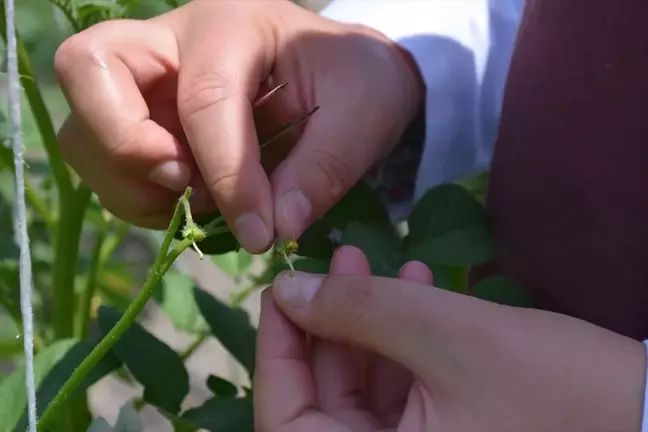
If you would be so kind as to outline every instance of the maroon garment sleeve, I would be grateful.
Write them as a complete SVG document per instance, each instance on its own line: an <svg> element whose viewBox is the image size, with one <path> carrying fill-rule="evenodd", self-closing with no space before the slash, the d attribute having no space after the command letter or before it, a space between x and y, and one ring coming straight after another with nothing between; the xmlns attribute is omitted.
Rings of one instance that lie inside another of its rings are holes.
<svg viewBox="0 0 648 432"><path fill-rule="evenodd" d="M528 0L506 89L499 139L496 145L486 205L493 222L499 267L516 278L528 288L539 307L575 316L635 338L648 338L648 0Z"/></svg>

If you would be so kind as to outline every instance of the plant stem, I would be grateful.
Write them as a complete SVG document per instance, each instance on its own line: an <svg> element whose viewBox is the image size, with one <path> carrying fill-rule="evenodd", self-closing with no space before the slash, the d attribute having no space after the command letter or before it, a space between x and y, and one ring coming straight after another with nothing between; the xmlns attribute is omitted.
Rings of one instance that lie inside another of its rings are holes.
<svg viewBox="0 0 648 432"><path fill-rule="evenodd" d="M109 226L107 222L104 222L97 231L95 242L91 258L90 266L87 277L85 286L80 299L80 308L77 314L76 338L80 339L85 339L89 331L90 312L97 283L97 278L101 262L102 252L103 246L108 234L108 230Z"/></svg>
<svg viewBox="0 0 648 432"><path fill-rule="evenodd" d="M45 223L50 233L51 232L55 232L56 226L54 219L47 206L45 202L29 183L29 182L26 178L25 192L26 198L34 209Z"/></svg>
<svg viewBox="0 0 648 432"><path fill-rule="evenodd" d="M59 193L60 205L63 205L64 197L69 196L73 189L70 173L66 165L63 160L58 148L56 132L41 92L26 49L20 37L18 37L17 44L18 52L19 70L21 77L21 83L25 94L29 102L30 107L45 148L56 185ZM6 28L4 12L4 0L0 0L0 34L6 44Z"/></svg>
<svg viewBox="0 0 648 432"><path fill-rule="evenodd" d="M103 269L103 264L105 264L110 258L116 249L123 240L128 233L131 227L130 224L126 223L122 221L116 221L117 227L115 230L114 234L108 236L105 241L102 248L101 253L100 261L102 265L99 266Z"/></svg>
<svg viewBox="0 0 648 432"><path fill-rule="evenodd" d="M234 293L231 299L230 303L230 307L235 308L239 308L249 297L251 295L261 288L253 285L248 287Z"/></svg>
<svg viewBox="0 0 648 432"><path fill-rule="evenodd" d="M144 308L164 274L164 269L168 269L171 265L173 260L179 256L178 247L174 248L174 252L168 253L170 245L181 223L183 211L182 203L179 201L153 266L150 270L142 289L117 323L95 347L92 352L88 355L74 371L50 403L39 421L38 430L43 432L51 422L61 406L74 391L85 377L117 342L133 323ZM182 199L188 199L191 189L187 189ZM182 241L186 248L190 246L191 242Z"/></svg>
<svg viewBox="0 0 648 432"><path fill-rule="evenodd" d="M79 243L86 208L91 196L91 190L81 183L66 204L61 207L61 215L55 237L55 253L52 279L53 277L53 325L55 338L58 340L72 337L74 333L74 316L72 312L75 308L74 286L79 250Z"/></svg>
<svg viewBox="0 0 648 432"><path fill-rule="evenodd" d="M72 337L74 333L74 314L76 303L74 286L79 252L79 244L85 213L92 194L89 188L82 183L65 200L59 207L60 214L57 228L54 234L54 245L55 251L52 275L53 294L52 301L52 317L54 333L54 337L58 340ZM81 432L87 430L89 414L88 416L87 394L79 394L72 397L67 407L61 410L58 414L62 420L62 430L69 432Z"/></svg>
<svg viewBox="0 0 648 432"><path fill-rule="evenodd" d="M207 331L199 335L180 355L181 359L185 361L195 353L202 345L209 336L210 335Z"/></svg>
<svg viewBox="0 0 648 432"><path fill-rule="evenodd" d="M92 301L97 285L99 270L103 268L130 229L130 225L124 222L119 222L117 229L113 232L109 232L110 224L107 220L98 230L92 255L90 267L85 286L80 303L81 308L77 317L77 323L76 334L78 338L83 339L88 335Z"/></svg>

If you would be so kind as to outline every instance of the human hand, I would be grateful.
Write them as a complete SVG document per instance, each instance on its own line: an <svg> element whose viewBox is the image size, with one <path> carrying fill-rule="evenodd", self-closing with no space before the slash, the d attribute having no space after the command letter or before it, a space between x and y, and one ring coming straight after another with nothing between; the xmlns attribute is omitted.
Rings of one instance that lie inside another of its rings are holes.
<svg viewBox="0 0 648 432"><path fill-rule="evenodd" d="M393 147L422 102L422 84L415 68L401 51L380 34L366 28L333 22L284 0L230 1L195 0L169 13L144 21L124 20L101 23L63 42L55 57L55 69L72 110L58 137L64 157L99 197L103 205L118 217L143 227L165 228L179 193L189 184L195 188L193 207L199 215L218 207L243 247L252 252L262 252L271 245L276 233L283 240L295 239L346 192L379 158ZM269 146L262 159L257 135L267 138L317 105L322 108L306 125ZM289 84L253 112L253 103L281 83ZM269 179L263 165L275 169Z"/></svg>
<svg viewBox="0 0 648 432"><path fill-rule="evenodd" d="M258 432L337 431L541 432L552 431L587 432L640 431L645 372L644 345L577 319L543 311L507 307L429 286L430 277L418 263L408 263L401 273L416 274L415 278L388 279L368 276L369 265L359 250L346 247L337 251L328 277L300 273L280 275L264 295L257 350L257 370L255 378L255 419Z"/></svg>

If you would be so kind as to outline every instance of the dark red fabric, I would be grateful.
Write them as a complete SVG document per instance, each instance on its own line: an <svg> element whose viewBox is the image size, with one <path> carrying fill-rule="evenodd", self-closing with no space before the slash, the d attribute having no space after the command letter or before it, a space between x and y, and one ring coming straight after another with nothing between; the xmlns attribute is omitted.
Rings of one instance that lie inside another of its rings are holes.
<svg viewBox="0 0 648 432"><path fill-rule="evenodd" d="M572 315L635 338L648 338L648 0L528 0L507 84L500 134L494 157L486 204L493 221L499 266L527 286L539 307Z"/></svg>

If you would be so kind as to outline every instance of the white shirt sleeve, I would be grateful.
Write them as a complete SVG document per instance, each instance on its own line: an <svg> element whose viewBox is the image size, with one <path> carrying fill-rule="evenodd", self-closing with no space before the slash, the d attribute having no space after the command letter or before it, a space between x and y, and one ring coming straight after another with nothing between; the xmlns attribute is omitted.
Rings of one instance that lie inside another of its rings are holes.
<svg viewBox="0 0 648 432"><path fill-rule="evenodd" d="M427 87L425 147L417 176L415 198L419 198L429 187L488 170L498 130L504 87L522 13L524 0L335 0L320 13L336 21L362 24L380 31L411 53L421 72Z"/></svg>

